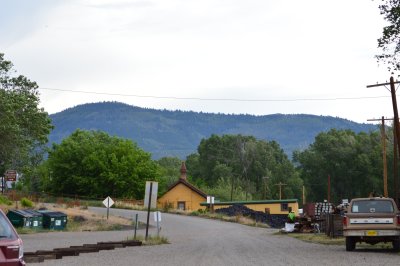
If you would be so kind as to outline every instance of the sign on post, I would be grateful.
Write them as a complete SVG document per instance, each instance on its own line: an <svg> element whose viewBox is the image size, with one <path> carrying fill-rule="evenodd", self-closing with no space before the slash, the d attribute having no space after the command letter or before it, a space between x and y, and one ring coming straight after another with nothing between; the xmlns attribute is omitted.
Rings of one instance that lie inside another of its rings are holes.
<svg viewBox="0 0 400 266"><path fill-rule="evenodd" d="M156 222L157 226L157 236L159 236L161 227L160 228L161 217L161 213L160 211L156 211L155 213L154 211L154 221Z"/></svg>
<svg viewBox="0 0 400 266"><path fill-rule="evenodd" d="M103 201L103 205L107 207L107 221L109 217L109 209L114 203L114 202L109 196Z"/></svg>
<svg viewBox="0 0 400 266"><path fill-rule="evenodd" d="M148 235L149 222L150 214L150 209L152 208L156 208L157 206L157 198L158 186L158 182L148 181L146 181L145 195L144 202L144 207L147 207L147 218L146 231L145 238L147 241Z"/></svg>
<svg viewBox="0 0 400 266"><path fill-rule="evenodd" d="M213 204L214 206L214 197L212 196L207 196L207 203L209 204L210 208L210 212L213 213L214 211Z"/></svg>
<svg viewBox="0 0 400 266"><path fill-rule="evenodd" d="M103 201L103 205L108 208L110 208L114 203L114 202L109 196Z"/></svg>
<svg viewBox="0 0 400 266"><path fill-rule="evenodd" d="M207 196L207 203L210 204L214 204L214 197L212 196Z"/></svg>
<svg viewBox="0 0 400 266"><path fill-rule="evenodd" d="M151 199L151 203L150 208L156 208L157 206L157 200L158 186L158 182L148 181L146 181L146 185L144 203L144 207L148 207L149 206L150 190L150 186L152 183Z"/></svg>
<svg viewBox="0 0 400 266"><path fill-rule="evenodd" d="M17 171L15 170L7 170L5 174L6 181L11 181L15 182L17 178Z"/></svg>
<svg viewBox="0 0 400 266"><path fill-rule="evenodd" d="M155 213L154 211L154 221L157 222L161 222L161 212L160 211L156 211Z"/></svg>

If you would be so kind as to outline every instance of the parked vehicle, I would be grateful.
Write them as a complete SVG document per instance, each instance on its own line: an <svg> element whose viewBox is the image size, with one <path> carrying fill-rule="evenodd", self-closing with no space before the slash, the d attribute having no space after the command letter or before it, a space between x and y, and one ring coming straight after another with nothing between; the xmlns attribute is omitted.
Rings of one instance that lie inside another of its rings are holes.
<svg viewBox="0 0 400 266"><path fill-rule="evenodd" d="M394 200L390 198L380 198L372 197L370 198L359 198L353 199L350 203L346 214L343 218L343 233L346 239L346 251L351 251L355 249L357 242L365 242L373 245L380 242L391 242L394 250L399 252L400 248L400 213Z"/></svg>
<svg viewBox="0 0 400 266"><path fill-rule="evenodd" d="M4 265L5 266L26 266L23 258L23 244L21 239L18 235L14 228L6 216L3 211L0 210L0 266Z"/></svg>

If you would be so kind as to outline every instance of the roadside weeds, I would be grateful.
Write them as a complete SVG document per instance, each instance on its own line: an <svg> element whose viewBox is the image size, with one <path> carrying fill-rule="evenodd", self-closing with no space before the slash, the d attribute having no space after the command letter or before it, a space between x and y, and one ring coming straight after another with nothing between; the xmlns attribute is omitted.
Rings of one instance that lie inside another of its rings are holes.
<svg viewBox="0 0 400 266"><path fill-rule="evenodd" d="M318 234L314 234L310 233L311 234L303 233L284 233L278 232L274 235L279 235L291 237L298 239L305 242L320 244L327 245L339 245L345 247L345 237L341 237L331 238L326 235L322 233ZM375 245L372 245L364 243L357 243L357 248L368 249L373 249L377 250L379 249L386 250L390 250L393 248L392 247L391 243L379 243Z"/></svg>

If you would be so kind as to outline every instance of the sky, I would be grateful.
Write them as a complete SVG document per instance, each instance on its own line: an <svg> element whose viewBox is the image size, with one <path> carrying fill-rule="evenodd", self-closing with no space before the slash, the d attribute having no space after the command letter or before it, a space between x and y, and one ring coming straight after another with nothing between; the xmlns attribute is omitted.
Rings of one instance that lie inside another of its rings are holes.
<svg viewBox="0 0 400 266"><path fill-rule="evenodd" d="M393 116L390 93L386 87L366 88L366 85L388 82L391 74L385 65L379 65L374 56L380 52L377 47L377 40L381 35L385 22L379 12L378 5L380 1L352 0L284 0L50 0L0 0L0 53L5 53L5 59L13 62L16 71L39 84L41 107L51 114L85 103L115 101L153 109L181 110L212 113L265 115L280 113L285 114L309 114L339 117L362 123L370 119Z"/></svg>

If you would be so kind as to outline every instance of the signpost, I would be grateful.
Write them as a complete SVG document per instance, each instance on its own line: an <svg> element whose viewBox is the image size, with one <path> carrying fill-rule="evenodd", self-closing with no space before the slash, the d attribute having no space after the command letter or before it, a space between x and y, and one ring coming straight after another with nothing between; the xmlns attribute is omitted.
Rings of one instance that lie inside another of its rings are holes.
<svg viewBox="0 0 400 266"><path fill-rule="evenodd" d="M160 225L161 219L161 213L160 211L156 211L155 213L154 211L154 220L157 224L157 235L159 238L160 229L161 229Z"/></svg>
<svg viewBox="0 0 400 266"><path fill-rule="evenodd" d="M151 207L154 208L156 208L157 198L158 186L158 182L148 181L146 181L145 195L144 204L145 207L147 203L148 211L147 216L146 233L145 238L147 241L148 235L149 221L150 215L150 211Z"/></svg>
<svg viewBox="0 0 400 266"><path fill-rule="evenodd" d="M213 213L214 211L214 197L212 196L207 196L207 203L210 204L210 212Z"/></svg>
<svg viewBox="0 0 400 266"><path fill-rule="evenodd" d="M148 206L150 201L151 205L150 208L157 208L157 202L158 186L158 182L148 181L146 181L145 195L144 200L144 206ZM151 188L151 193L150 190L150 186Z"/></svg>
<svg viewBox="0 0 400 266"><path fill-rule="evenodd" d="M103 204L106 208L107 206L107 221L109 217L109 209L114 203L114 201L108 196L103 202Z"/></svg>
<svg viewBox="0 0 400 266"><path fill-rule="evenodd" d="M138 213L136 213L135 216L136 217L135 220L134 236L135 241L136 239L136 235L138 227Z"/></svg>

